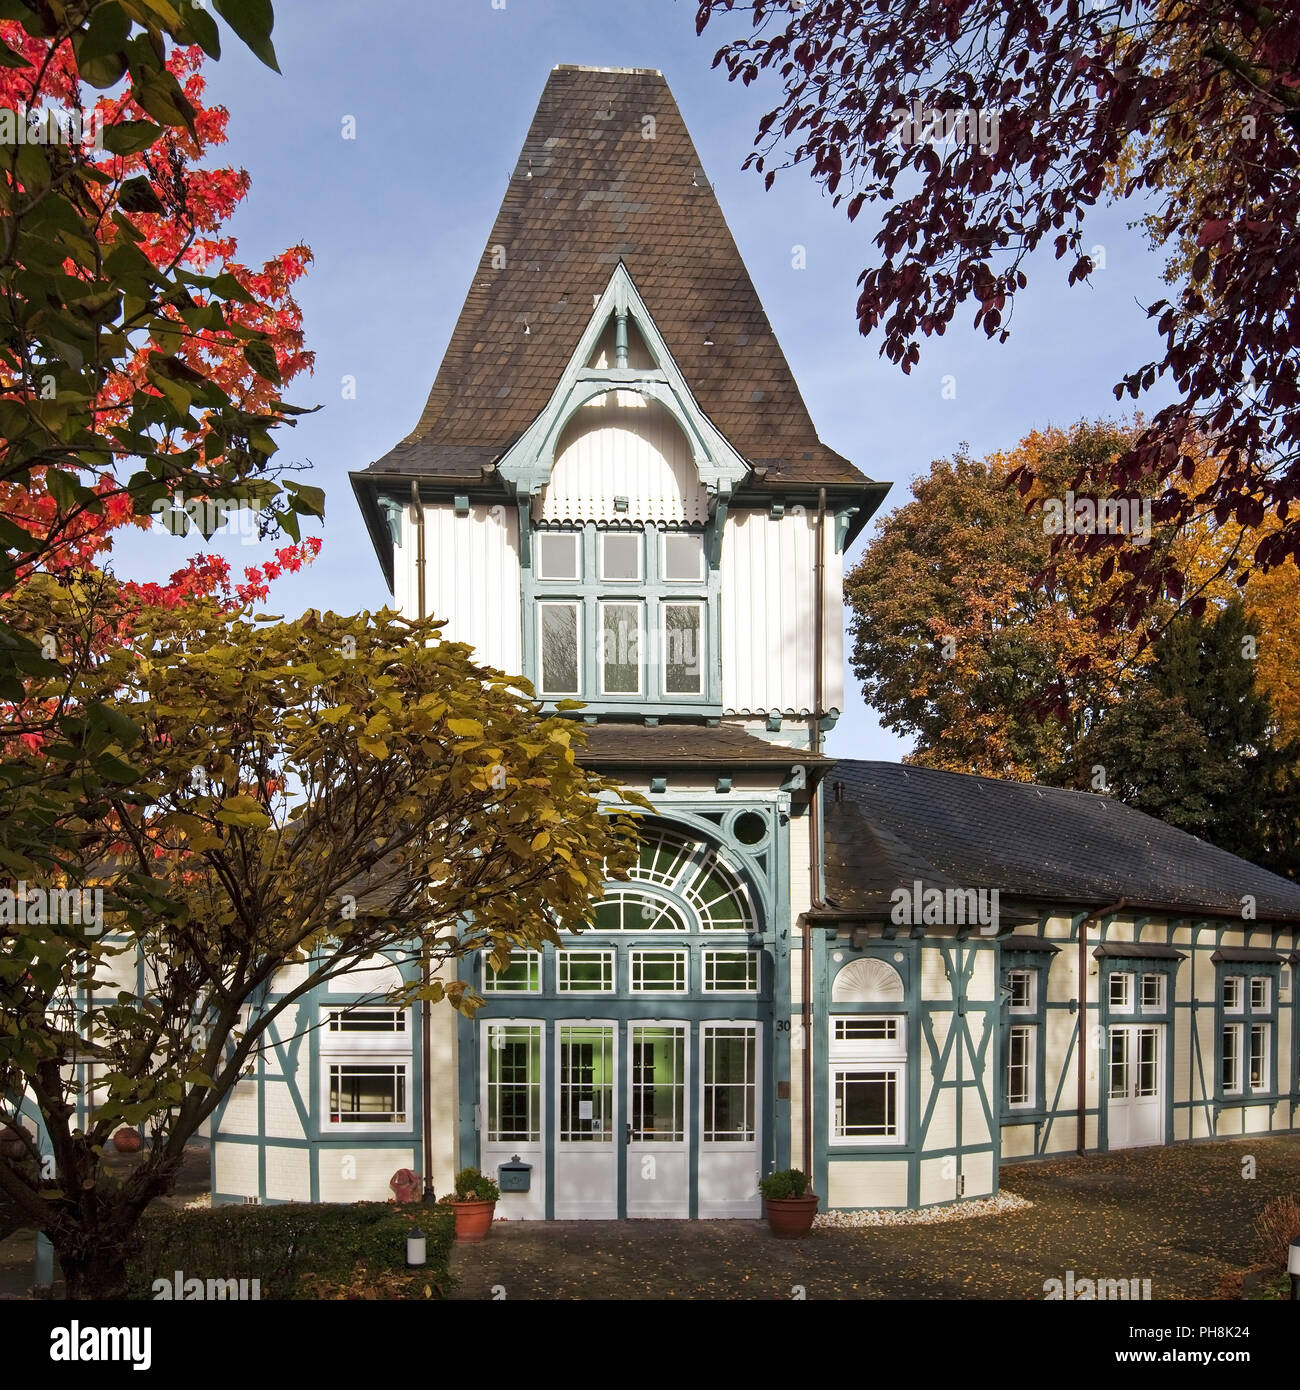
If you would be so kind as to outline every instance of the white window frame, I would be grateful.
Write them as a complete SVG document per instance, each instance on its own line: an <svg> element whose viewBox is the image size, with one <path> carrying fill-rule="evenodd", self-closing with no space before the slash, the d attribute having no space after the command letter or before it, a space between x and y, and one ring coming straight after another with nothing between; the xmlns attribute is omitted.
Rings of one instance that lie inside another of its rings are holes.
<svg viewBox="0 0 1300 1390"><path fill-rule="evenodd" d="M1107 998L1109 1012L1115 1014L1132 1014L1134 1010L1134 992L1135 973L1130 970L1116 971L1112 970L1108 976ZM1115 983L1122 981L1124 986L1124 996L1120 1003L1115 1002Z"/></svg>
<svg viewBox="0 0 1300 1390"><path fill-rule="evenodd" d="M1250 1012L1255 1013L1271 1013L1272 1007L1272 979L1266 975L1251 975L1249 989ZM1256 986L1263 986L1263 1003L1257 1003L1255 997Z"/></svg>
<svg viewBox="0 0 1300 1390"><path fill-rule="evenodd" d="M617 954L614 948L581 948L565 947L556 951L556 992L569 995L587 996L613 994L616 990L617 978ZM602 978L609 982L597 988L574 988L571 983L566 983L566 963L574 961L579 957L599 957L602 964Z"/></svg>
<svg viewBox="0 0 1300 1390"><path fill-rule="evenodd" d="M760 1025L752 1020L719 1020L711 1019L701 1023L699 1057L700 1093L700 1144L711 1152L752 1151L759 1142L762 1131L762 1034ZM710 1035L721 1030L745 1031L751 1038L753 1066L752 1073L747 1082L751 1094L753 1107L753 1130L744 1138L708 1138L707 1080L706 1074Z"/></svg>
<svg viewBox="0 0 1300 1390"><path fill-rule="evenodd" d="M758 993L761 981L761 952L741 946L733 947L708 947L701 951L702 992L708 994L754 995ZM754 982L743 986L720 985L716 983L716 964L719 956L742 957L746 959L746 977Z"/></svg>
<svg viewBox="0 0 1300 1390"><path fill-rule="evenodd" d="M584 653L584 629L583 618L584 606L581 600L568 598L538 599L535 604L536 614L536 651L538 674L538 693L544 697L568 698L581 697L583 689ZM545 650L543 628L545 611L554 607L561 607L573 610L576 640L575 655L576 688L569 690L557 689L548 684L545 666Z"/></svg>
<svg viewBox="0 0 1300 1390"><path fill-rule="evenodd" d="M321 1131L332 1135L401 1134L414 1132L413 1064L409 1054L372 1050L329 1050L320 1058L321 1111ZM403 1077L403 1092L405 1103L405 1120L350 1122L334 1119L330 1101L332 1073L335 1067L362 1066L370 1069L391 1067Z"/></svg>
<svg viewBox="0 0 1300 1390"><path fill-rule="evenodd" d="M1272 1088L1272 1020L1259 1019L1250 1022L1249 1031L1245 1039L1247 1046L1245 1058L1244 1081L1252 1095L1268 1094ZM1257 1033L1262 1037L1262 1056L1261 1081L1257 1086L1251 1079L1251 1066L1255 1051L1255 1038Z"/></svg>
<svg viewBox="0 0 1300 1390"><path fill-rule="evenodd" d="M1225 1014L1241 1014L1245 1012L1245 975L1225 975L1222 980L1221 989L1221 1011Z"/></svg>
<svg viewBox="0 0 1300 1390"><path fill-rule="evenodd" d="M1012 1016L1028 1016L1037 1014L1038 970L1017 968L1008 972L1008 986L1011 992L1009 1011ZM1026 982L1028 1003L1019 1005L1015 1004L1015 982L1019 978Z"/></svg>
<svg viewBox="0 0 1300 1390"><path fill-rule="evenodd" d="M832 1148L864 1148L905 1145L907 1141L908 1069L906 1014L832 1014L828 1051L829 1143ZM840 1080L853 1073L865 1073L889 1078L893 1088L895 1124L892 1132L879 1135L846 1134L841 1131L842 1112L837 1100ZM894 1037L882 1039L836 1037L848 1030L839 1028L841 1022L888 1019L894 1023Z"/></svg>
<svg viewBox="0 0 1300 1390"><path fill-rule="evenodd" d="M600 1153L617 1141L616 1119L619 1096L620 1062L620 1029L616 1020L561 1018L554 1024L555 1066L554 1131L556 1146L586 1152ZM575 1128L566 1135L564 1124L564 1104L567 1086L564 1067L565 1030L580 1032L598 1032L603 1040L611 1039L611 1075L608 1092L608 1114L598 1117L593 1114L590 1118L607 1121L609 1125L582 1131L576 1128L581 1122L580 1117L575 1123Z"/></svg>
<svg viewBox="0 0 1300 1390"><path fill-rule="evenodd" d="M597 666L597 687L602 698L617 699L632 699L644 695L646 658L645 649L645 618L644 603L631 595L625 598L611 597L598 599L596 604L597 646L596 658ZM605 653L604 643L605 635L604 619L606 608L619 607L634 609L636 616L635 654L632 663L636 671L636 688L631 691L611 691L606 688Z"/></svg>
<svg viewBox="0 0 1300 1390"><path fill-rule="evenodd" d="M1162 972L1144 972L1139 976L1138 991L1138 1001L1142 1013L1165 1013L1167 1005L1167 976ZM1156 982L1158 998L1156 1003L1149 1004L1146 999L1147 984L1152 981Z"/></svg>
<svg viewBox="0 0 1300 1390"><path fill-rule="evenodd" d="M409 1056L412 1046L411 1010L379 1001L375 1003L335 1004L322 1005L320 1011L319 1047L322 1054L349 1053L396 1053ZM382 1012L398 1016L401 1023L400 1028L389 1030L337 1030L333 1025L335 1019L348 1014L356 1015L373 1012Z"/></svg>
<svg viewBox="0 0 1300 1390"><path fill-rule="evenodd" d="M598 571L599 579L602 584L638 584L644 582L645 570L645 544L643 535L640 531L604 530L598 533ZM621 538L631 538L637 541L636 551L637 555L636 574L625 577L613 577L606 573L605 554L606 542L611 536Z"/></svg>
<svg viewBox="0 0 1300 1390"><path fill-rule="evenodd" d="M515 949L511 955L511 969L524 962L529 968L530 975L535 971L535 983L523 988L497 983L502 977L493 972L490 962L490 952L482 951L482 991L484 995L503 996L527 996L540 994L542 990L542 959L540 951Z"/></svg>
<svg viewBox="0 0 1300 1390"><path fill-rule="evenodd" d="M662 947L657 945L630 948L628 955L629 966L628 985L629 994L680 995L689 991L690 953L687 949L679 947ZM647 956L672 957L675 971L674 983L671 988L652 986L648 988L644 983L638 983L639 968L641 964L641 958Z"/></svg>
<svg viewBox="0 0 1300 1390"><path fill-rule="evenodd" d="M552 583L582 583L583 549L581 533L576 531L560 531L544 530L537 532L538 546L537 577L541 582ZM546 542L567 538L573 542L574 562L574 574L557 576L545 574L543 556L547 546Z"/></svg>
<svg viewBox="0 0 1300 1390"><path fill-rule="evenodd" d="M699 700L708 693L708 603L706 598L690 595L664 596L659 599L656 626L656 636L659 647L657 664L659 669L659 694L665 699ZM666 609L674 606L692 606L699 610L700 615L698 631L698 689L691 691L668 691L669 644L666 619Z"/></svg>
<svg viewBox="0 0 1300 1390"><path fill-rule="evenodd" d="M482 1143L504 1146L542 1145L546 1136L547 1070L548 1029L544 1021L533 1018L494 1018L484 1021L481 1030L481 1054L482 1112L480 1118ZM527 1029L538 1038L537 1056L538 1076L526 1083L535 1091L535 1111L530 1115L534 1131L527 1139L516 1136L501 1138L495 1136L490 1128L491 1116L491 1076L490 1059L494 1029Z"/></svg>
<svg viewBox="0 0 1300 1390"><path fill-rule="evenodd" d="M666 584L701 584L705 582L707 574L707 563L703 534L698 532L676 531L664 528L660 533L663 538L660 551L660 572L662 581ZM688 578L672 577L668 575L667 550L667 541L670 536L682 537L689 536L699 541L699 568L696 574Z"/></svg>
<svg viewBox="0 0 1300 1390"><path fill-rule="evenodd" d="M1233 1036L1233 1084L1229 1086L1221 1086L1221 1093L1225 1096L1239 1096L1245 1093L1245 1071L1244 1034L1245 1026L1243 1022L1227 1022L1221 1026L1216 1059L1220 1081L1222 1081L1224 1063L1226 1056L1224 1041L1229 1036Z"/></svg>
<svg viewBox="0 0 1300 1390"><path fill-rule="evenodd" d="M1015 1023L1008 1028L1007 1041L1007 1057L1004 1069L1004 1082L1007 1110L1034 1110L1037 1105L1037 1025L1032 1023ZM1011 1065L1013 1036L1018 1033L1024 1034L1027 1060L1024 1070L1026 1099L1018 1101L1012 1101L1009 1080Z"/></svg>

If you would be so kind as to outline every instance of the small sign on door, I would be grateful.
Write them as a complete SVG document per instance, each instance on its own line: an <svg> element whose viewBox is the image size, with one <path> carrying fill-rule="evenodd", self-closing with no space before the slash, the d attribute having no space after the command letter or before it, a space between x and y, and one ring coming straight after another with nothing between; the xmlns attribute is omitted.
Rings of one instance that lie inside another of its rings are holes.
<svg viewBox="0 0 1300 1390"><path fill-rule="evenodd" d="M593 1101L589 1100L581 1100L577 1103L579 1112L578 1117L581 1120L591 1120L593 1117Z"/></svg>

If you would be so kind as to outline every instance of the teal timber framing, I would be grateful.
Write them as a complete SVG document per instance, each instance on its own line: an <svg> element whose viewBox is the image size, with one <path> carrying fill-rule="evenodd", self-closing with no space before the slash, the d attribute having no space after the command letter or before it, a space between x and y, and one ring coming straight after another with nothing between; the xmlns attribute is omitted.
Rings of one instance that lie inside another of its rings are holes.
<svg viewBox="0 0 1300 1390"><path fill-rule="evenodd" d="M1231 933L1253 948L1266 948L1286 958L1295 948L1297 929L1249 921L1137 914L1113 913L1090 925L1088 940L1089 988L1086 1065L1097 1074L1096 1101L1084 1111L1095 1137L1089 1152L1109 1150L1105 1077L1107 1033L1110 1022L1153 1022L1166 1024L1166 1143L1202 1141L1252 1134L1300 1132L1300 1040L1297 1036L1297 990L1293 979L1285 997L1274 987L1275 1018L1270 1092L1253 1096L1224 1098L1219 1091L1217 1045L1223 1020L1218 985L1223 973L1251 975L1261 968L1248 963L1210 968L1209 959ZM1054 1056L1049 1046L1044 1086L1045 1109L1041 1115L1003 1111L1000 1124L1005 1132L1032 1125L1035 1131L1029 1152L1012 1153L1004 1134L1002 1163L1012 1163L1072 1153L1076 1150L1078 1011L1077 959L1079 932L1087 913L1043 906L1036 935L1060 948L1043 977L1057 982L1057 998L1048 997L1044 1007L1044 1030L1050 1031L1053 1020L1069 1015L1074 1025ZM1112 970L1167 974L1166 1012L1158 1014L1110 1014L1107 982ZM1095 947L1131 941L1136 935L1144 945L1170 946L1187 956L1185 960L1110 957L1095 959ZM1268 1129L1245 1129L1248 1111L1267 1106L1271 1117ZM1068 934L1056 935L1047 929L1050 919L1068 919ZM1200 1020L1207 1009L1214 1020L1204 1043ZM1225 1133L1223 1117L1240 1114L1239 1127ZM1070 981L1069 998L1061 998L1060 978ZM1059 1143L1061 1125L1067 1127L1068 1141Z"/></svg>
<svg viewBox="0 0 1300 1390"><path fill-rule="evenodd" d="M342 1175L346 1160L380 1150L409 1150L414 1160L406 1165L422 1172L423 1153L420 1103L425 1093L421 1050L418 1044L418 1005L411 1008L408 1105L410 1125L394 1128L393 1133L339 1134L324 1129L321 1106L322 1080L319 1019L322 1005L339 1006L378 1002L375 994L331 991L317 987L290 1005L276 1022L269 1043L257 1053L251 1076L242 1079L254 1082L257 1120L256 1133L222 1131L222 1125L235 1094L231 1089L214 1112L210 1159L212 1204L244 1203L255 1197L259 1204L277 1204L292 1201L321 1202L323 1164L338 1164ZM268 1157L276 1150L306 1151L309 1188L294 1198L268 1195ZM218 1188L218 1146L254 1147L257 1161L256 1193L237 1193ZM302 1130L301 1137L267 1135L268 1103L281 1093L292 1106ZM405 979L413 981L415 968L406 959L399 964Z"/></svg>
<svg viewBox="0 0 1300 1390"><path fill-rule="evenodd" d="M988 1177L970 1195L995 1195L1000 1153L996 1082L1002 1073L994 941L975 937L875 937L855 949L845 937L821 930L813 934L814 1125L813 1172L815 1190L831 1205L830 1164L906 1163L906 1206L912 1208L949 1202L966 1193L966 1176L987 1155ZM906 1123L903 1144L844 1146L830 1144L831 1117L829 1038L832 1014L856 1011L900 1013L899 1005L831 1005L833 975L856 958L884 959L902 975L906 994L901 1011L907 1016ZM926 952L941 962L951 998L925 998ZM971 997L973 974L982 962L993 974L987 997ZM936 1133L936 1119L947 1095L952 1098L952 1138ZM969 1097L974 1097L982 1123L968 1132ZM854 1205L883 1206L905 1204L875 1200Z"/></svg>
<svg viewBox="0 0 1300 1390"><path fill-rule="evenodd" d="M572 942L579 947L691 946L687 995L630 994L620 967L615 994L561 995L556 992L556 956L552 947L542 951L540 993L487 994L485 1006L459 1023L458 1074L460 1164L479 1164L482 1084L480 1029L490 1022L517 1017L543 1023L544 1172L535 1176L546 1183L545 1219L555 1219L556 1142L553 1122L556 1075L554 1032L557 1023L600 1019L616 1023L622 1032L629 1021L652 1018L688 1023L687 1115L690 1156L689 1217L698 1216L697 1157L700 1151L699 1026L715 1020L754 1021L760 1025L761 1087L759 1095L760 1161L763 1172L788 1164L790 1149L790 912L789 797L776 791L761 794L740 791L688 799L655 796L656 823L715 845L746 883L757 918L747 944L760 950L760 985L757 995L705 994L699 989L700 947L737 945L734 935L709 932L685 934L585 931ZM745 811L759 812L769 824L766 839L753 847L738 843L730 828ZM615 1135L622 1135L628 1122L626 1085L621 1081L614 1096ZM478 957L461 961L461 977L478 988L483 984ZM625 1165L618 1163L618 1213L626 1212Z"/></svg>

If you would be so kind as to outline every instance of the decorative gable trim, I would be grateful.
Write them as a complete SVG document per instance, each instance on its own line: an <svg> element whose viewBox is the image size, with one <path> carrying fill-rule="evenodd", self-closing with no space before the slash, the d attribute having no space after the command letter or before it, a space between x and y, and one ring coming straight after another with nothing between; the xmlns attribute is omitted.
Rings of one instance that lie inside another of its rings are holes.
<svg viewBox="0 0 1300 1390"><path fill-rule="evenodd" d="M498 462L497 474L513 488L520 501L536 496L548 485L554 465L556 445L566 424L584 404L615 391L631 391L662 404L687 436L698 477L708 493L710 515L750 473L749 466L701 410L640 295L624 263L620 259L603 294L597 298L590 319L545 408ZM652 368L613 367L595 368L586 365L595 353L610 316L633 318L657 366Z"/></svg>

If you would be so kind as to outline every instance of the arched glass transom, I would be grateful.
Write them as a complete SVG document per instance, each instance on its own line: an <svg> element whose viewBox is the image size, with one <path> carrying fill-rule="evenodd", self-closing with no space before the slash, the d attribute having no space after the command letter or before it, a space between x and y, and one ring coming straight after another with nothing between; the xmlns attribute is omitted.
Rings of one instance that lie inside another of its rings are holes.
<svg viewBox="0 0 1300 1390"><path fill-rule="evenodd" d="M664 930L747 932L754 929L755 916L749 895L741 879L709 844L690 840L663 827L641 831L641 852L637 863L628 871L633 884L611 884L604 900L595 908L594 929L599 931ZM661 890L688 903L694 921L688 921L679 907L655 890ZM650 892L633 886L638 880L652 887Z"/></svg>

